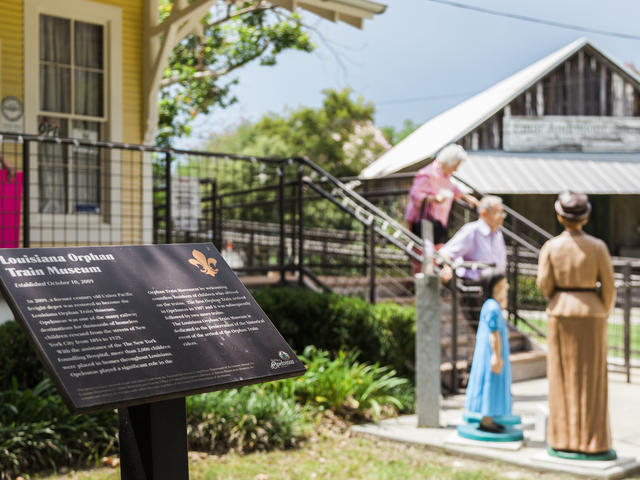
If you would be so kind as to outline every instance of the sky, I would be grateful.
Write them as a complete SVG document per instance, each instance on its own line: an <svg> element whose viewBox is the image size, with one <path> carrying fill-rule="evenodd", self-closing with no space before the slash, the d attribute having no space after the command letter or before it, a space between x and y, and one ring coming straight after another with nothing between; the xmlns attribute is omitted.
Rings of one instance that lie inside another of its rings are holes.
<svg viewBox="0 0 640 480"><path fill-rule="evenodd" d="M420 124L577 39L585 36L597 47L615 59L640 66L640 40L589 33L490 15L424 0L386 0L387 12L366 21L362 31L343 23L334 24L311 14L304 15L304 21L317 32L312 34L317 47L313 53L283 52L274 67L248 65L236 75L240 83L232 90L239 102L229 108L196 118L192 138L179 142L188 147L198 147L211 133L229 130L244 120L256 120L268 112L283 113L288 108L321 105L323 89L351 87L356 95L373 102L376 108L375 123L379 126L401 127L406 118ZM505 0L457 0L465 4L503 12L589 28L639 36L640 0L523 0L516 2Z"/></svg>

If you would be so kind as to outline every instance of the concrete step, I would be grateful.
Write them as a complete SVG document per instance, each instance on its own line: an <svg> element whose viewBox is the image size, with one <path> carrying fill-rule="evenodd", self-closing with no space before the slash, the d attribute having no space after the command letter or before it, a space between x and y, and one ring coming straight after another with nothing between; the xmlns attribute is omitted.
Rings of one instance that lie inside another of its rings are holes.
<svg viewBox="0 0 640 480"><path fill-rule="evenodd" d="M542 378L546 377L546 373L547 355L546 351L540 350L529 350L531 351L513 353L510 355L510 359L512 372L512 382L516 382L521 381L538 378Z"/></svg>

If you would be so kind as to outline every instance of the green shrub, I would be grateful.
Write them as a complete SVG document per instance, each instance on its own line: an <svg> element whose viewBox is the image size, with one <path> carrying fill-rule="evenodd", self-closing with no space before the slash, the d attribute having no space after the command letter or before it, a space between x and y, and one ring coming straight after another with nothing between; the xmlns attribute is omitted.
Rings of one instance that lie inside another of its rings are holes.
<svg viewBox="0 0 640 480"><path fill-rule="evenodd" d="M374 418L391 409L406 410L413 405L413 390L407 380L396 376L391 368L357 361L357 353L340 351L332 358L329 352L307 347L301 358L309 370L304 376L285 380L187 397L187 427L189 448L219 454L232 450L240 452L290 448L296 446L311 426L309 414L318 409L329 409L348 417ZM0 393L0 480L11 479L18 475L67 466L82 466L94 463L107 454L116 454L117 417L113 411L92 415L71 415L49 380L45 379L32 389L19 390L16 380L11 389Z"/></svg>
<svg viewBox="0 0 640 480"><path fill-rule="evenodd" d="M253 292L253 296L284 337L294 349L301 350L308 345L315 345L321 348L336 351L342 348L358 348L366 358L377 357L380 345L375 327L374 315L368 303L362 299L332 294L317 293L303 287L267 287Z"/></svg>
<svg viewBox="0 0 640 480"><path fill-rule="evenodd" d="M47 469L55 469L61 466L83 466L97 463L103 456L116 450L115 440L118 427L115 413L111 411L93 415L72 415L57 394L50 380L45 379L32 389L20 390L16 381L11 390L0 392L0 479L10 479L20 474L31 473Z"/></svg>
<svg viewBox="0 0 640 480"><path fill-rule="evenodd" d="M292 397L285 398L264 384L191 396L187 398L187 427L189 449L219 454L225 453L230 450L241 452L290 448L295 446L304 435L308 425L303 411L296 406Z"/></svg>
<svg viewBox="0 0 640 480"><path fill-rule="evenodd" d="M413 381L415 372L415 331L416 315L414 307L402 306L387 302L382 304L377 304L372 307L374 312L380 344L379 363L393 367L402 376L409 378Z"/></svg>
<svg viewBox="0 0 640 480"><path fill-rule="evenodd" d="M537 287L536 282L536 276L526 276L522 274L518 276L518 305L530 308L544 309L546 307L547 301Z"/></svg>
<svg viewBox="0 0 640 480"><path fill-rule="evenodd" d="M403 376L413 379L415 348L415 311L413 307L403 307L390 303L371 305L359 298L323 293L317 293L305 288L277 287L267 287L253 292L255 299L291 346L298 351L302 351L306 346L311 345L334 352L341 350L355 350L360 352L360 360L390 366Z"/></svg>
<svg viewBox="0 0 640 480"><path fill-rule="evenodd" d="M397 376L395 371L388 367L382 367L378 364L370 364L357 362L358 353L339 351L335 357L331 358L329 352L318 350L312 346L308 346L301 357L308 370L304 376L275 384L274 388L287 389L289 395L293 394L299 402L333 410L340 415L351 416L355 414L360 416L377 418L381 415L383 408L400 410L406 407L396 393L410 382Z"/></svg>
<svg viewBox="0 0 640 480"><path fill-rule="evenodd" d="M13 388L13 377L17 380L18 388L22 389L33 388L47 376L35 352L24 334L21 325L16 321L10 321L0 325L0 390L7 390Z"/></svg>

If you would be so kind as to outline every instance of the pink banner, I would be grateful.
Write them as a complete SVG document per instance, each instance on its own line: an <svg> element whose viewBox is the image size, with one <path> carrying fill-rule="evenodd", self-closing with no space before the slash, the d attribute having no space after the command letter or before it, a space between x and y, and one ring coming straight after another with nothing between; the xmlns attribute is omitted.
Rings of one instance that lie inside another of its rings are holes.
<svg viewBox="0 0 640 480"><path fill-rule="evenodd" d="M9 171L5 169L0 169L0 247L7 248L19 248L20 226L21 203L22 197L22 172L18 172L15 176L9 177Z"/></svg>

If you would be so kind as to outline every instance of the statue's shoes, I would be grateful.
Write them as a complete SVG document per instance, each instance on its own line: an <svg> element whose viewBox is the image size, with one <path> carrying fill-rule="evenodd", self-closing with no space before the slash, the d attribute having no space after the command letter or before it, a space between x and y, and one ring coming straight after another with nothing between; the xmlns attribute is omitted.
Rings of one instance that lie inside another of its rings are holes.
<svg viewBox="0 0 640 480"><path fill-rule="evenodd" d="M506 428L502 425L495 423L492 419L491 422L487 424L481 421L478 426L478 430L491 433L504 433Z"/></svg>
<svg viewBox="0 0 640 480"><path fill-rule="evenodd" d="M520 415L508 414L503 415L497 415L493 416L493 419L496 423L507 426L514 425L520 425L522 422ZM463 413L463 420L468 423L479 423L483 416L481 413L473 412L466 410Z"/></svg>

